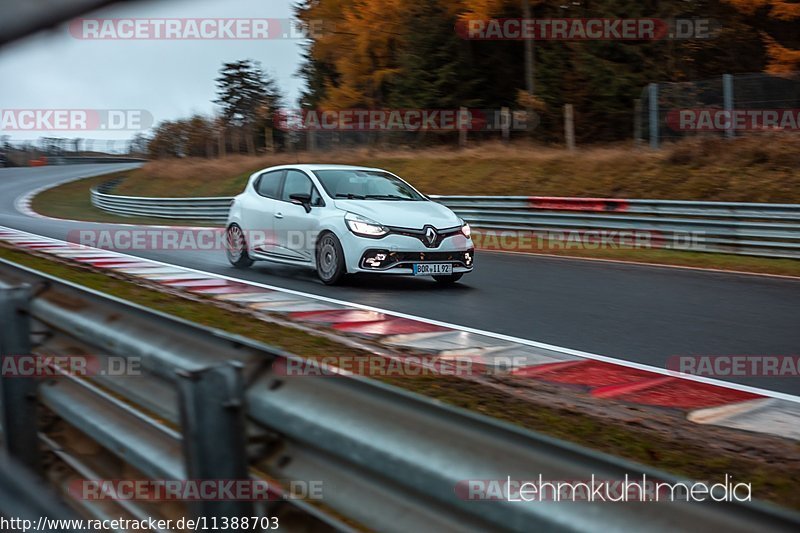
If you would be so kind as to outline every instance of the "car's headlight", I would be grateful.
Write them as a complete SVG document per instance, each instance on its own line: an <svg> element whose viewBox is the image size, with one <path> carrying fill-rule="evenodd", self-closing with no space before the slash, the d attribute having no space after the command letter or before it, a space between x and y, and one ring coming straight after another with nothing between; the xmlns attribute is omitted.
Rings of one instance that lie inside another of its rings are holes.
<svg viewBox="0 0 800 533"><path fill-rule="evenodd" d="M471 238L471 229L468 223L462 221L463 223L461 230L462 234L467 238Z"/></svg>
<svg viewBox="0 0 800 533"><path fill-rule="evenodd" d="M380 237L385 235L389 232L385 227L374 221L356 214L348 212L345 216L345 220L348 227L351 231L357 235L369 237Z"/></svg>

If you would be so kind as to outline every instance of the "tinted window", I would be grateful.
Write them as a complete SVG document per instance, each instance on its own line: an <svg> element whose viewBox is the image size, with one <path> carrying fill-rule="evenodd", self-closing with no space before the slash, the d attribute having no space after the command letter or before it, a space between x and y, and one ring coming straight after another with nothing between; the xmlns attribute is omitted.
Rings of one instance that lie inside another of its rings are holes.
<svg viewBox="0 0 800 533"><path fill-rule="evenodd" d="M256 190L260 195L271 198L278 198L278 193L280 188L281 178L284 172L285 171L280 170L265 173L261 175L256 185Z"/></svg>
<svg viewBox="0 0 800 533"><path fill-rule="evenodd" d="M287 173L282 195L281 199L285 201L290 201L290 194L304 194L311 195L312 193L313 185L309 177L300 171L292 170L288 170Z"/></svg>
<svg viewBox="0 0 800 533"><path fill-rule="evenodd" d="M352 199L383 200L405 200L420 201L425 199L400 179L388 173L368 170L316 170L316 175L329 195L335 198Z"/></svg>

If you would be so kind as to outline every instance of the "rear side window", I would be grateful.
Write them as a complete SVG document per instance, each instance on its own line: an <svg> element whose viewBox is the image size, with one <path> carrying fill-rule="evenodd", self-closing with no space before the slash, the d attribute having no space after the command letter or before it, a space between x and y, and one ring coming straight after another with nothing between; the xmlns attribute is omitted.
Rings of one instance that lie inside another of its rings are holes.
<svg viewBox="0 0 800 533"><path fill-rule="evenodd" d="M259 195L265 196L265 197L277 199L279 195L281 180L285 171L282 170L263 173L258 179L257 183L255 184L255 188Z"/></svg>

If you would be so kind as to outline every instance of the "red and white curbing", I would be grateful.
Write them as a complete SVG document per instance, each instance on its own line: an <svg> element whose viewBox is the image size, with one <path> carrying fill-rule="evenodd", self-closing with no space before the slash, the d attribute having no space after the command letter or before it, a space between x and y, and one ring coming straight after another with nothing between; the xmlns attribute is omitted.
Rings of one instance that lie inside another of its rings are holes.
<svg viewBox="0 0 800 533"><path fill-rule="evenodd" d="M376 308L172 265L115 252L85 247L0 226L0 240L14 245L97 268L117 271L176 289L272 313L285 313L289 319L302 323L326 325L345 334L369 337L385 345L429 353L445 361L467 358L488 367L514 360L514 367L500 369L514 377L579 387L598 400L609 399L635 404L682 409L691 422L716 425L800 440L800 397L696 376L683 375L664 369L455 325Z"/></svg>

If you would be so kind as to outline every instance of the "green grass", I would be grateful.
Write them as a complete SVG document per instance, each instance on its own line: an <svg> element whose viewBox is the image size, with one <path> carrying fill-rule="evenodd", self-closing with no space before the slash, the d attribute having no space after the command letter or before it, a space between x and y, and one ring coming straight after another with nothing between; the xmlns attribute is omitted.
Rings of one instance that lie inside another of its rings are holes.
<svg viewBox="0 0 800 533"><path fill-rule="evenodd" d="M501 389L470 381L447 376L425 377L381 378L384 382L529 429L690 478L716 481L731 473L740 481L752 483L754 497L800 510L800 494L796 489L800 476L800 444L783 439L714 427L696 425L688 422L680 411L631 406L611 401L598 402L573 389L539 382L533 390L529 381L506 378ZM101 273L87 267L56 262L48 258L0 245L0 257L121 298L189 320L251 338L306 357L369 357L366 353L358 351L329 339L292 328L259 320L244 313L160 291ZM513 392L516 386L524 394L518 395Z"/></svg>

